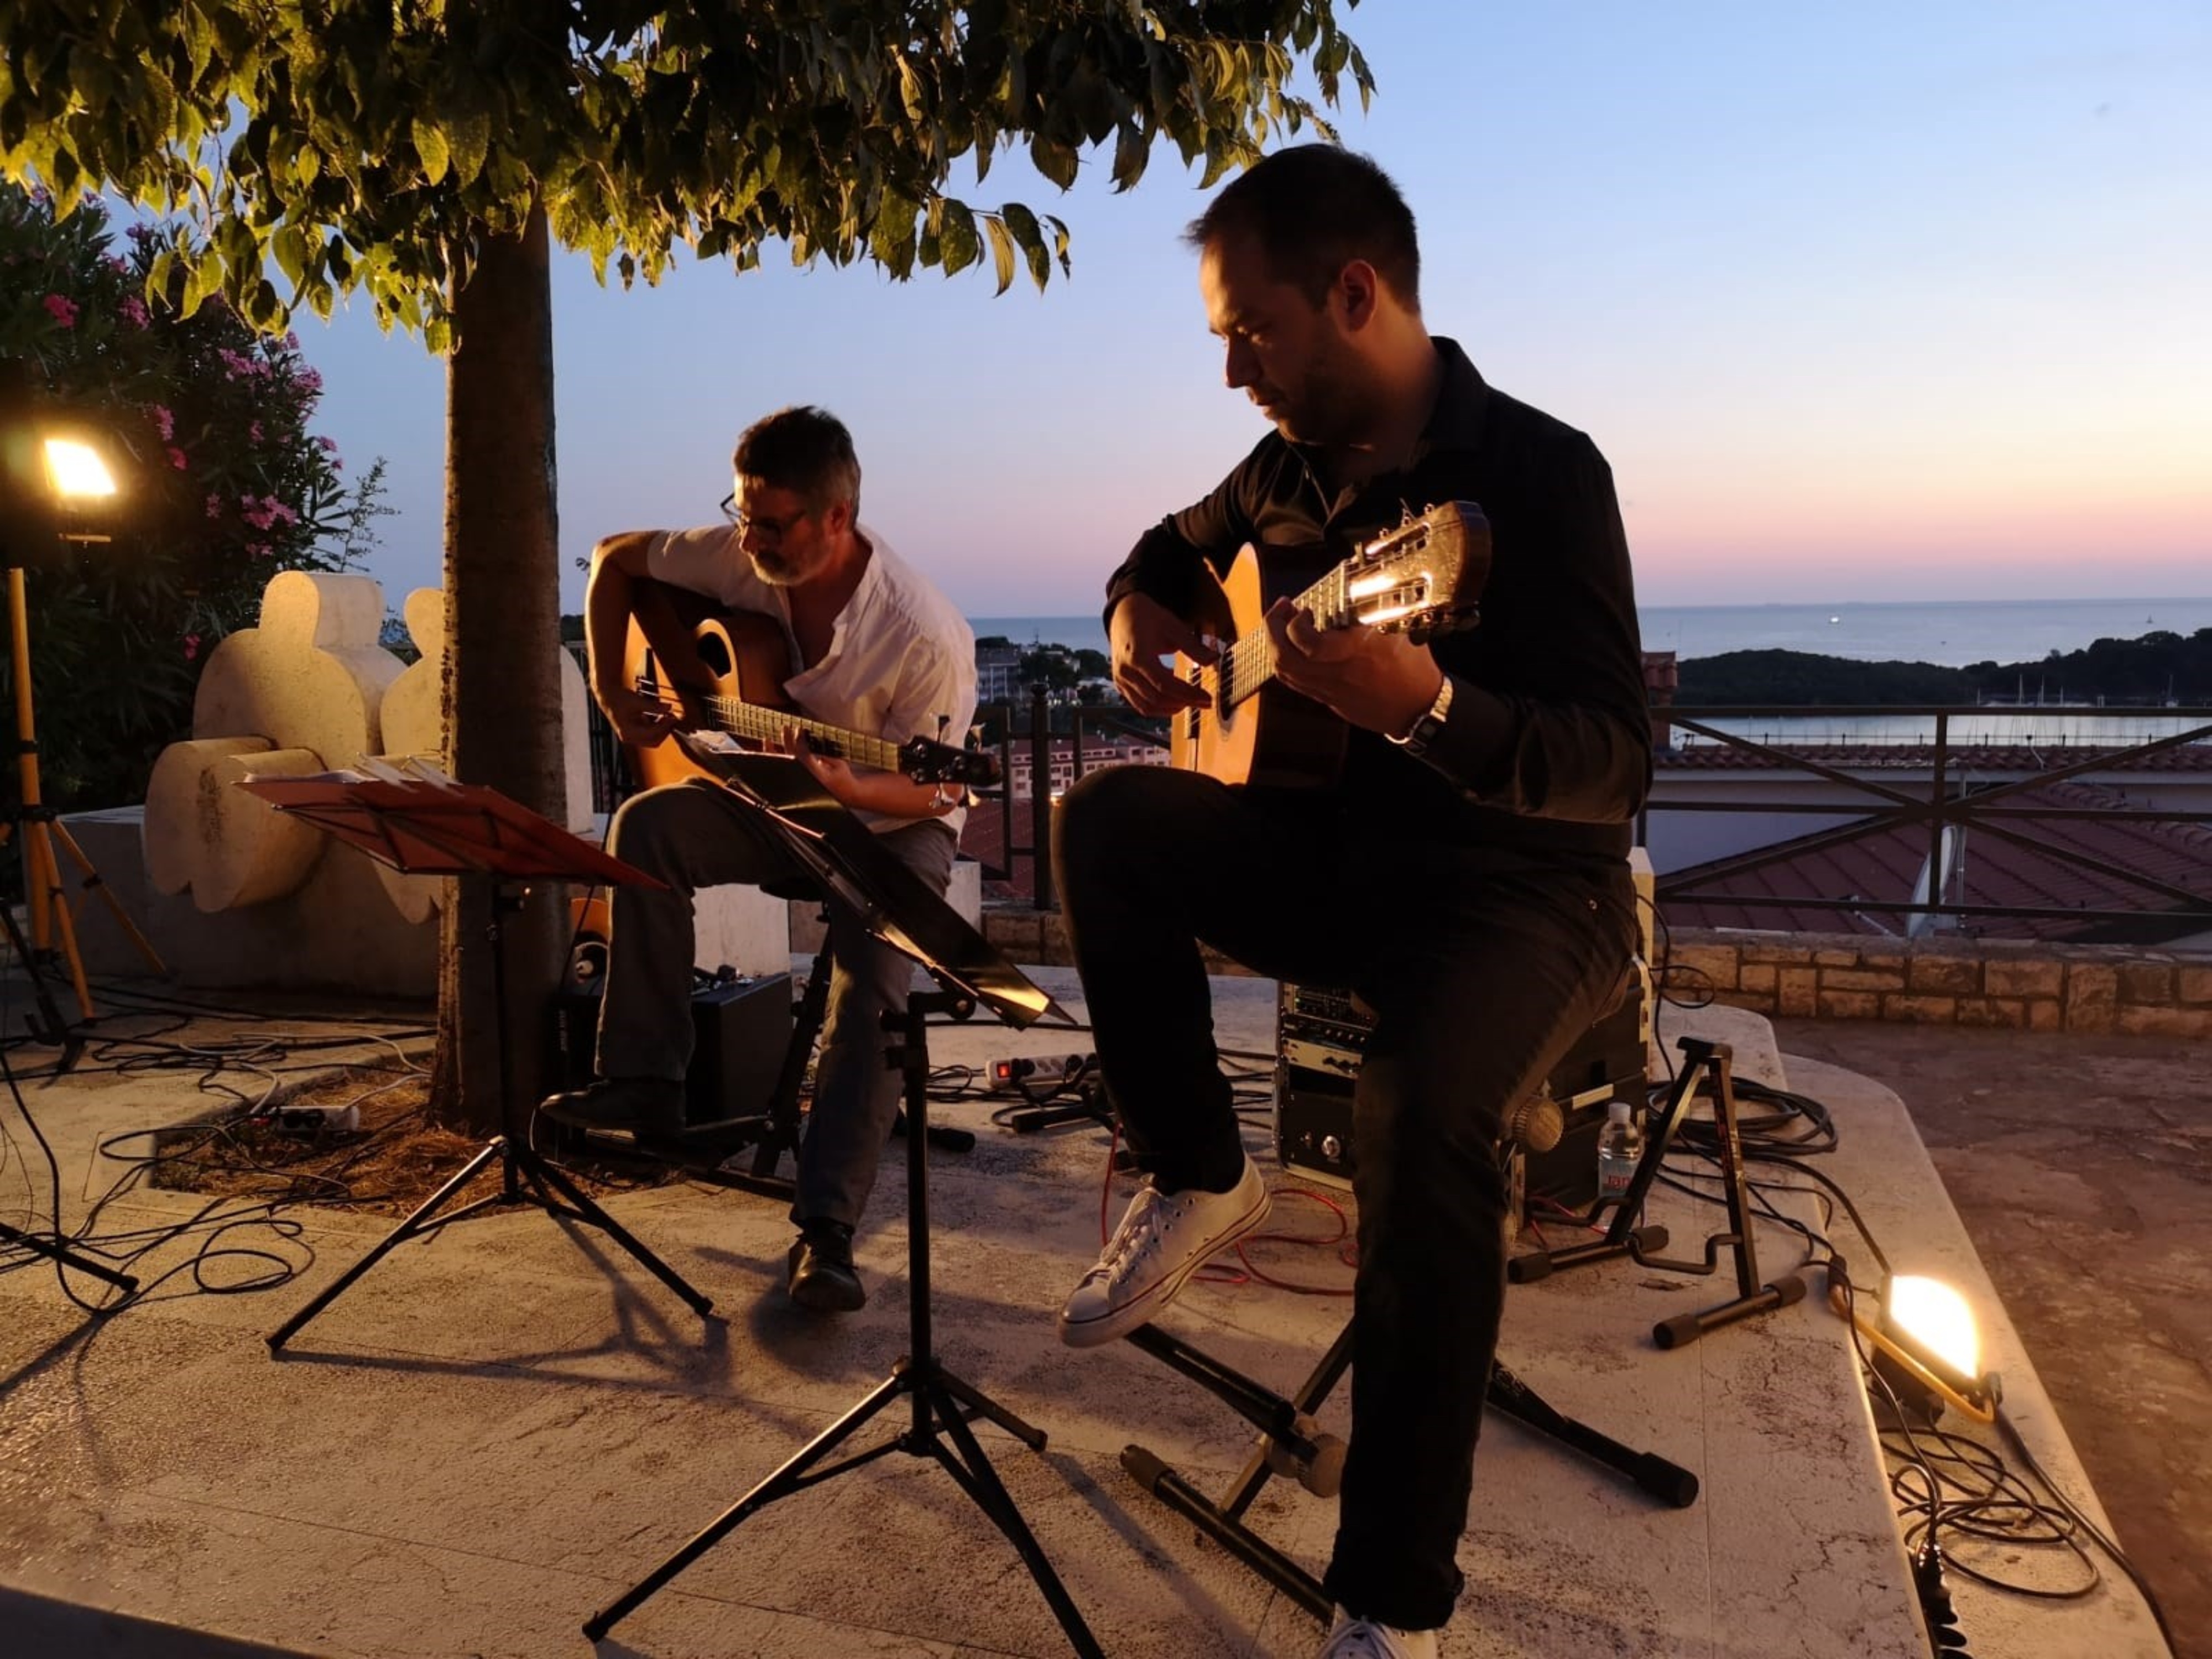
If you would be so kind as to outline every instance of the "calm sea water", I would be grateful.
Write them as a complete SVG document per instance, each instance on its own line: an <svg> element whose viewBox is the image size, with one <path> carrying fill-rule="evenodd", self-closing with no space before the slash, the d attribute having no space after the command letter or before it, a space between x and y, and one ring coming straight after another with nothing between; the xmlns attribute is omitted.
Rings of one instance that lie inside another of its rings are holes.
<svg viewBox="0 0 2212 1659"><path fill-rule="evenodd" d="M2212 625L2212 598L2122 599L1645 607L1639 613L1645 649L1674 651L1680 658L1707 657L1735 650L1781 648L1863 660L1899 660L1962 667L1975 662L2038 662L2051 653L2078 650L2103 637L2133 639L2158 629L2187 635ZM977 635L1000 635L1024 646L1037 641L1105 652L1107 637L1097 615L1070 617L975 617L970 620Z"/></svg>

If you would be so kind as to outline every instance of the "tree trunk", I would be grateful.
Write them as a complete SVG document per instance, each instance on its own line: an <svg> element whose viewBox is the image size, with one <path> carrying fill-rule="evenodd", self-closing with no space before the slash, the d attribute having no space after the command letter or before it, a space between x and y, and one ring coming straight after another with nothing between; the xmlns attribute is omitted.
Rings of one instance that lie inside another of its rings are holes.
<svg viewBox="0 0 2212 1659"><path fill-rule="evenodd" d="M487 786L559 823L565 812L557 657L559 618L551 313L547 228L540 211L519 239L483 240L471 273L453 299L455 339L449 358L445 578L447 653L443 696L449 768L460 781ZM523 1133L532 1103L546 1091L551 1068L551 1009L565 936L559 884L538 882L498 918L500 960L495 964L493 893L485 877L452 882L444 909L434 1116L446 1126L472 1133ZM496 967L504 969L504 1006L495 994Z"/></svg>

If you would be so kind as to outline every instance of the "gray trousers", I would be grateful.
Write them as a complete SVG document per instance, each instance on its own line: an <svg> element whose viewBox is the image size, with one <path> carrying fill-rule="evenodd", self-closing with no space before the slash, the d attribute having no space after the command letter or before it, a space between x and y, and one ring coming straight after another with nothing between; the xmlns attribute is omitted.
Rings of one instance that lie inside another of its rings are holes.
<svg viewBox="0 0 2212 1659"><path fill-rule="evenodd" d="M701 887L726 884L760 884L805 878L753 810L719 784L701 778L645 792L628 800L614 817L608 844L612 854L668 884L665 892L623 885L613 890L608 963L598 1048L600 1075L684 1079L693 1048L690 978L695 951L693 894ZM811 1109L798 1156L793 1221L826 1219L857 1226L896 1115L900 1076L886 1065L883 1016L904 1011L914 968L907 958L870 937L849 908L830 906L833 969ZM879 843L940 895L947 885L957 837L941 822L921 820L879 835Z"/></svg>

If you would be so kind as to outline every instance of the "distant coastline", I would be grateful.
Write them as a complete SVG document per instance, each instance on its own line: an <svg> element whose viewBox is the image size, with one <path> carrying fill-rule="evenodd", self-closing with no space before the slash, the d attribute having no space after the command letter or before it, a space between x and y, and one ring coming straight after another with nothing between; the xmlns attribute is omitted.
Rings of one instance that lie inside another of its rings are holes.
<svg viewBox="0 0 2212 1659"><path fill-rule="evenodd" d="M1645 650L1672 650L1683 660L1748 650L1788 650L1863 662L1895 661L1960 668L1977 663L2019 664L2087 648L2100 639L2136 640L2156 631L2187 637L2212 625L2212 598L2149 597L2102 600L1973 600L1643 607L1639 613ZM1095 611L1078 616L975 617L970 622L978 636L1000 635L1020 645L1043 642L1104 652L1107 642L1103 622Z"/></svg>

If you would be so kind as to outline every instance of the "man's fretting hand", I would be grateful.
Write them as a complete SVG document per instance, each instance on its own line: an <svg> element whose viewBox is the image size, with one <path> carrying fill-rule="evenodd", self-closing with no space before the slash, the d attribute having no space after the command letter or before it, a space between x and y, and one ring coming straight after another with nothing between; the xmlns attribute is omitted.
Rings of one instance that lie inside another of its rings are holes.
<svg viewBox="0 0 2212 1659"><path fill-rule="evenodd" d="M1284 598L1270 607L1264 618L1277 654L1277 675L1285 685L1324 705L1352 726L1391 735L1405 734L1435 700L1444 676L1427 646L1413 644L1407 635L1361 625L1324 632L1315 627L1310 614Z"/></svg>

